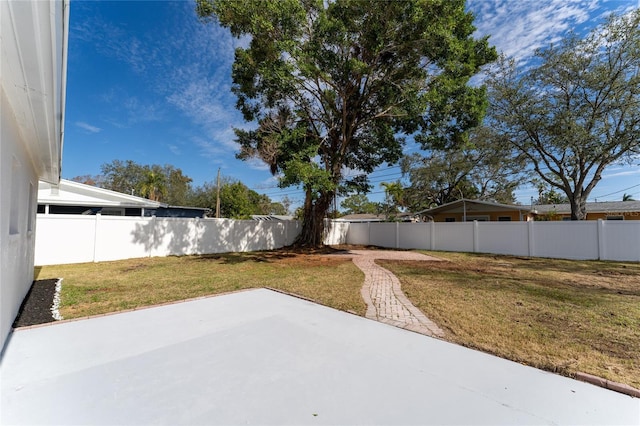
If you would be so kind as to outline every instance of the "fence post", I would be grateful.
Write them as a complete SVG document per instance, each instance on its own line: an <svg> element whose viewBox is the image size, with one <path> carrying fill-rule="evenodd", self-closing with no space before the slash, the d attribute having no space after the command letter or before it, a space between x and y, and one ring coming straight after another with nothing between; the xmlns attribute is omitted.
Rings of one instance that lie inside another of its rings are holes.
<svg viewBox="0 0 640 426"><path fill-rule="evenodd" d="M432 220L429 225L431 228L431 233L429 236L429 250L435 250L436 248L436 222Z"/></svg>
<svg viewBox="0 0 640 426"><path fill-rule="evenodd" d="M535 221L531 220L527 222L528 232L528 256L533 258L535 249L534 234L534 222Z"/></svg>
<svg viewBox="0 0 640 426"><path fill-rule="evenodd" d="M148 257L152 257L152 253L155 245L156 243L156 238L157 228L156 230L157 225L156 218L155 214L151 216L151 225L152 231L150 236Z"/></svg>
<svg viewBox="0 0 640 426"><path fill-rule="evenodd" d="M93 250L93 262L97 262L98 239L100 221L101 217L101 213L97 211L94 226L95 226L94 231L94 237L93 241L94 245Z"/></svg>
<svg viewBox="0 0 640 426"><path fill-rule="evenodd" d="M368 232L367 246L371 244L371 222L367 222Z"/></svg>
<svg viewBox="0 0 640 426"><path fill-rule="evenodd" d="M395 247L397 250L400 246L399 225L400 225L399 222L396 222L395 233L396 234L395 237L396 242L395 243Z"/></svg>
<svg viewBox="0 0 640 426"><path fill-rule="evenodd" d="M597 232L598 254L598 260L606 260L606 256L605 233L605 225L603 219L597 219Z"/></svg>
<svg viewBox="0 0 640 426"><path fill-rule="evenodd" d="M479 224L477 220L473 220L473 252L476 253L479 251L478 230L478 228Z"/></svg>

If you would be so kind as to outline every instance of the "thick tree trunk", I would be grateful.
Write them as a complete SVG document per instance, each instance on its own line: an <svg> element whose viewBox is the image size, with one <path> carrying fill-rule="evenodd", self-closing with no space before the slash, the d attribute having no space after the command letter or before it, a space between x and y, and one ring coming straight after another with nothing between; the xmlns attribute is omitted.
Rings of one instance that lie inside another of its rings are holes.
<svg viewBox="0 0 640 426"><path fill-rule="evenodd" d="M582 196L574 196L570 197L571 213L571 220L586 220L587 216L586 207L586 197Z"/></svg>
<svg viewBox="0 0 640 426"><path fill-rule="evenodd" d="M322 194L314 203L309 193L307 193L305 200L302 229L293 245L305 247L315 247L322 246L324 241L324 220L333 198L333 193L328 192Z"/></svg>

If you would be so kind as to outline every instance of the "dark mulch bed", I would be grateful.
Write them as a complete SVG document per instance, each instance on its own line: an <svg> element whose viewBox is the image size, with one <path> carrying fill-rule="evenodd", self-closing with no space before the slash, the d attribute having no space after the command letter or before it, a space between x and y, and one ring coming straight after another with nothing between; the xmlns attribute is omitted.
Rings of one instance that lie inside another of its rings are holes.
<svg viewBox="0 0 640 426"><path fill-rule="evenodd" d="M13 325L14 328L22 327L46 323L55 321L51 309L53 304L57 279L35 280L23 302L17 317Z"/></svg>

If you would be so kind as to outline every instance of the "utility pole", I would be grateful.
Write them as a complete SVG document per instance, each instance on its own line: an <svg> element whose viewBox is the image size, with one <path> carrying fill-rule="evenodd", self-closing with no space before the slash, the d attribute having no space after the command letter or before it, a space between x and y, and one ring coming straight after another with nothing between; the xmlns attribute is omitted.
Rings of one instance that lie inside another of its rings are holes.
<svg viewBox="0 0 640 426"><path fill-rule="evenodd" d="M216 218L220 218L220 168L218 169L217 178L217 190L216 209Z"/></svg>

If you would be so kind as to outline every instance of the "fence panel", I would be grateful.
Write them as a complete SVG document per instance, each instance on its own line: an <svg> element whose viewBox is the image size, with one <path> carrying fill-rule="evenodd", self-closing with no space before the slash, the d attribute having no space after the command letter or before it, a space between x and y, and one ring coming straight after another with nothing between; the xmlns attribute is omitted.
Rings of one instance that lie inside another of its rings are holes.
<svg viewBox="0 0 640 426"><path fill-rule="evenodd" d="M370 223L370 240L369 244L382 247L396 248L396 223Z"/></svg>
<svg viewBox="0 0 640 426"><path fill-rule="evenodd" d="M474 245L473 242L473 223L469 222L465 223L435 223L435 243L434 250L447 251L469 252L473 252Z"/></svg>
<svg viewBox="0 0 640 426"><path fill-rule="evenodd" d="M325 221L325 230L324 243L328 245L339 245L347 243L347 236L349 228L349 222L333 221Z"/></svg>
<svg viewBox="0 0 640 426"><path fill-rule="evenodd" d="M35 265L94 262L94 255L96 228L96 216L62 215L43 215L37 214L36 229Z"/></svg>
<svg viewBox="0 0 640 426"><path fill-rule="evenodd" d="M575 221L573 222L534 222L533 233L533 252L530 254L535 257L544 257L582 260L599 258L598 242L597 221Z"/></svg>
<svg viewBox="0 0 640 426"><path fill-rule="evenodd" d="M528 222L477 222L477 240L476 247L478 252L486 253L501 254L520 256L528 256L529 252L528 235Z"/></svg>
<svg viewBox="0 0 640 426"><path fill-rule="evenodd" d="M601 259L607 260L640 261L640 221L603 221L602 226L603 228L601 245L604 253L601 253Z"/></svg>
<svg viewBox="0 0 640 426"><path fill-rule="evenodd" d="M130 258L145 257L149 255L149 249L153 241L153 218L131 217L103 216L94 216L96 223L96 234L94 254L94 261L107 261ZM66 226L73 226L73 219L71 220ZM73 238L81 242L82 238Z"/></svg>
<svg viewBox="0 0 640 426"><path fill-rule="evenodd" d="M399 248L404 249L430 249L431 229L431 224L427 223L401 223L398 228L399 237L398 235Z"/></svg>
<svg viewBox="0 0 640 426"><path fill-rule="evenodd" d="M370 245L369 234L369 223L349 223L347 235L347 244L360 245Z"/></svg>

